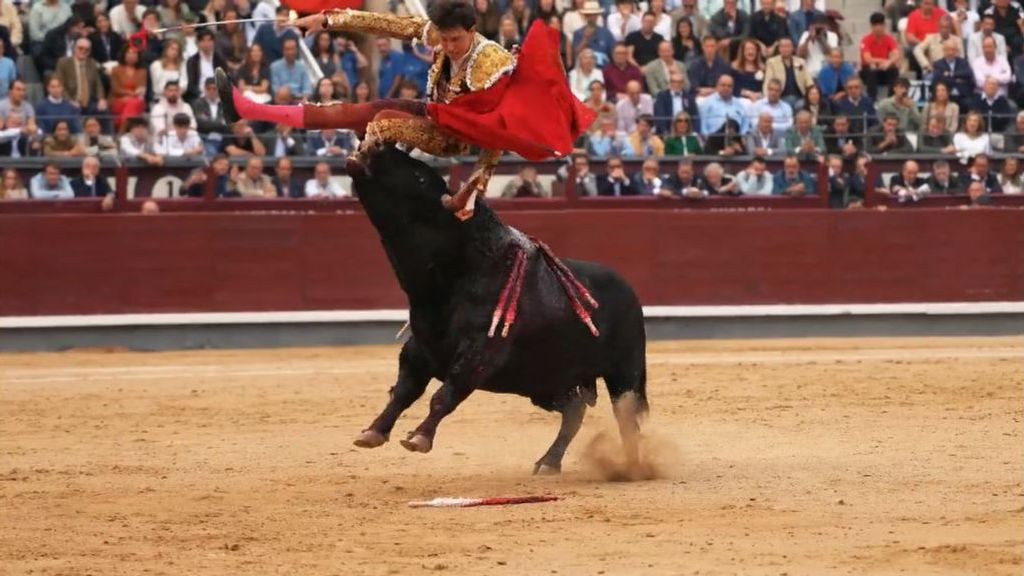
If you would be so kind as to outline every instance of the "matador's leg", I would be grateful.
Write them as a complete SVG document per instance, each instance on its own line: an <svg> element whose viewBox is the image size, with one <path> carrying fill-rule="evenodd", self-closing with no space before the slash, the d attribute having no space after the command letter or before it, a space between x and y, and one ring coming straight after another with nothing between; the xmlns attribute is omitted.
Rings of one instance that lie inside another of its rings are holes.
<svg viewBox="0 0 1024 576"><path fill-rule="evenodd" d="M287 125L297 129L349 129L361 134L365 132L368 123L380 112L386 110L399 111L413 117L426 117L426 102L406 99L383 99L361 104L336 103L320 104L274 105L256 103L244 97L238 90L233 87L225 74L218 69L216 76L218 89L224 110L225 121L235 123L239 118Z"/></svg>

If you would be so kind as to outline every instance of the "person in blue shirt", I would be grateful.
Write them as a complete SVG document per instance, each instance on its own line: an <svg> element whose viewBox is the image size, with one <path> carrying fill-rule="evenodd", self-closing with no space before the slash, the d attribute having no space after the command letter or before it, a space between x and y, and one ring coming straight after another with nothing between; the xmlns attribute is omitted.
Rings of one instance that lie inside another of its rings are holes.
<svg viewBox="0 0 1024 576"><path fill-rule="evenodd" d="M829 51L827 63L819 72L818 83L823 97L835 101L845 96L845 87L848 80L856 74L850 63L844 61L842 50L837 47Z"/></svg>
<svg viewBox="0 0 1024 576"><path fill-rule="evenodd" d="M294 97L302 98L311 94L312 88L305 66L298 59L298 47L297 40L293 38L286 38L283 43L282 52L282 58L273 62L270 67L272 88L276 90L283 86L288 86Z"/></svg>
<svg viewBox="0 0 1024 576"><path fill-rule="evenodd" d="M807 173L801 170L798 158L794 155L788 155L784 161L783 170L775 174L772 195L783 195L797 197L817 195L817 191L814 179Z"/></svg>
<svg viewBox="0 0 1024 576"><path fill-rule="evenodd" d="M704 100L700 105L700 132L707 140L704 153L729 155L740 154L744 152L743 136L749 131L750 122L744 106L733 94L734 82L733 78L727 74L719 77L716 86L716 92Z"/></svg>
<svg viewBox="0 0 1024 576"><path fill-rule="evenodd" d="M260 45L268 62L280 59L283 55L283 41L290 38L297 40L301 37L301 33L296 29L288 24L290 10L282 3L276 10L276 21L262 24L258 27L251 43Z"/></svg>
<svg viewBox="0 0 1024 576"><path fill-rule="evenodd" d="M380 59L378 67L378 98L397 98L398 86L402 80L407 68L404 53L392 50L391 38L381 37L377 39L377 47L380 54Z"/></svg>
<svg viewBox="0 0 1024 576"><path fill-rule="evenodd" d="M18 76L17 68L15 62L11 58L4 55L4 43L0 41L0 99L7 97L9 89L12 83Z"/></svg>
<svg viewBox="0 0 1024 576"><path fill-rule="evenodd" d="M67 120L72 133L81 133L80 118L81 112L79 107L69 99L65 98L63 84L59 78L52 76L47 84L47 97L41 100L36 106L36 116L38 120L38 126L47 134L51 134L55 125L58 120Z"/></svg>
<svg viewBox="0 0 1024 576"><path fill-rule="evenodd" d="M598 25L598 20L603 11L598 7L593 6L593 2L587 2L578 12L586 18L586 24L574 32L572 42L573 50L576 56L585 48L589 48L594 52L597 67L602 68L611 61L611 53L615 46L615 38L608 29L603 26Z"/></svg>
<svg viewBox="0 0 1024 576"><path fill-rule="evenodd" d="M846 82L846 94L834 102L833 109L836 116L843 115L850 118L850 132L858 136L863 136L869 128L877 124L877 114L874 102L869 96L863 94L863 83L859 76L853 76Z"/></svg>
<svg viewBox="0 0 1024 576"><path fill-rule="evenodd" d="M689 65L687 73L691 89L697 97L705 97L714 93L717 81L723 75L732 73L730 65L718 55L718 44L712 36L706 36L701 43L702 57L696 59Z"/></svg>
<svg viewBox="0 0 1024 576"><path fill-rule="evenodd" d="M30 195L32 199L69 199L74 198L74 192L67 177L62 175L60 169L56 164L47 163L42 172L33 176L30 182Z"/></svg>
<svg viewBox="0 0 1024 576"><path fill-rule="evenodd" d="M414 43L408 42L403 44L403 55L405 64L404 68L403 77L404 81L415 83L419 94L425 94L427 87L427 80L428 72L433 62L433 55L431 49L425 46L421 43Z"/></svg>

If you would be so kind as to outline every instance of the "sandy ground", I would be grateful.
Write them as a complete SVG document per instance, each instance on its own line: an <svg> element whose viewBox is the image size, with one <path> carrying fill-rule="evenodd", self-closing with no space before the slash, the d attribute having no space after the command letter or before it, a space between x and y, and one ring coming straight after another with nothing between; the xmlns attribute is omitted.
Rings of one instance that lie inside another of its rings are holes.
<svg viewBox="0 0 1024 576"><path fill-rule="evenodd" d="M106 351L0 356L0 573L5 574L605 574L1022 574L1024 564L1024 339L656 342L650 350L649 454L664 477L634 483L606 482L583 458L589 441L612 424L605 392L566 459L562 477L530 477L531 465L553 439L558 420L520 398L479 393L444 422L431 455L409 454L394 442L372 451L355 449L350 441L382 407L395 372L396 347L143 354ZM498 508L411 510L407 501L442 496L490 496L546 493L562 496L559 502ZM426 411L422 400L397 425L396 436L414 427Z"/></svg>

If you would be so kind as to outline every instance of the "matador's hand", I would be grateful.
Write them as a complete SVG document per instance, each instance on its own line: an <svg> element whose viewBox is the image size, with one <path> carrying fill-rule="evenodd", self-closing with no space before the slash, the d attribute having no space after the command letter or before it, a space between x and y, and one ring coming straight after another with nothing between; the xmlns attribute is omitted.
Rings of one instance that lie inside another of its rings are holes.
<svg viewBox="0 0 1024 576"><path fill-rule="evenodd" d="M314 34L324 29L326 22L326 15L322 13L305 16L291 22L291 24L301 29L306 30L310 33Z"/></svg>

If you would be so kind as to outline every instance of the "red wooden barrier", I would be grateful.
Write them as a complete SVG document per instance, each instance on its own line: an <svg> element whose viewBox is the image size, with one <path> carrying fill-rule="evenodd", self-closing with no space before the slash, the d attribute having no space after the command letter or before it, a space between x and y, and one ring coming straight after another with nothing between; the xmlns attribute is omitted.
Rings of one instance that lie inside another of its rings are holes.
<svg viewBox="0 0 1024 576"><path fill-rule="evenodd" d="M602 261L616 268L636 286L644 305L968 301L1024 300L1024 209L875 211L827 211L821 210L730 212L635 209L558 210L505 212L506 222L548 241L562 256ZM406 304L385 259L376 234L361 212L326 214L249 214L225 213L138 215L0 215L0 315L398 308Z"/></svg>

